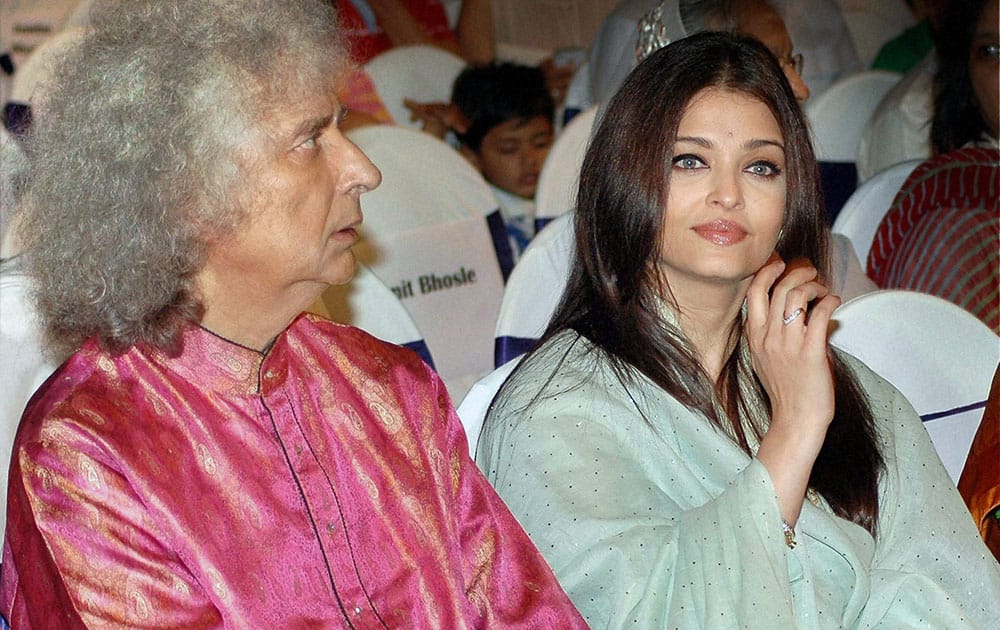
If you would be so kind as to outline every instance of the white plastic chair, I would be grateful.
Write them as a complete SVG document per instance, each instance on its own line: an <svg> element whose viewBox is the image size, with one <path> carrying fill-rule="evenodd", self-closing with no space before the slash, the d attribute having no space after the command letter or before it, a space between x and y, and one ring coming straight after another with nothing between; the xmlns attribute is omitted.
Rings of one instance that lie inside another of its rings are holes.
<svg viewBox="0 0 1000 630"><path fill-rule="evenodd" d="M520 361L520 356L506 363L475 383L470 389L456 410L465 430L471 456L475 457L478 441L489 406L500 387Z"/></svg>
<svg viewBox="0 0 1000 630"><path fill-rule="evenodd" d="M833 232L847 237L851 242L857 255L863 266L866 261L879 225L892 204L894 198L909 175L923 160L913 160L895 165L877 174L857 189L851 196L840 211L832 227Z"/></svg>
<svg viewBox="0 0 1000 630"><path fill-rule="evenodd" d="M580 172L592 128L599 108L595 105L581 112L572 118L556 139L543 165L539 177L535 200L536 204L536 216L539 226L543 225L548 221L565 213L574 206Z"/></svg>
<svg viewBox="0 0 1000 630"><path fill-rule="evenodd" d="M358 264L355 276L349 284L330 286L308 310L339 323L349 324L361 329L384 341L409 348L417 353L424 361L433 366L433 359L415 322L396 294L387 286L365 265Z"/></svg>
<svg viewBox="0 0 1000 630"><path fill-rule="evenodd" d="M465 66L465 61L453 53L431 45L413 45L395 47L378 55L366 63L364 67L386 108L397 124L419 129L419 123L410 121L410 112L403 104L403 99L407 98L420 102L450 102L453 81Z"/></svg>
<svg viewBox="0 0 1000 630"><path fill-rule="evenodd" d="M455 400L460 400L469 386L493 368L493 328L500 305L505 277L512 267L512 250L495 196L481 175L452 148L430 135L405 127L382 125L355 129L348 134L382 172L382 185L361 200L365 218L355 250L359 259L399 296L416 323L434 359L435 366Z"/></svg>
<svg viewBox="0 0 1000 630"><path fill-rule="evenodd" d="M811 127L817 159L821 161L855 162L862 129L882 98L902 78L899 74L881 70L866 70L840 79L820 94L806 103L804 110Z"/></svg>
<svg viewBox="0 0 1000 630"><path fill-rule="evenodd" d="M494 364L499 366L524 353L537 341L547 327L559 301L568 280L574 245L573 213L569 212L551 221L532 241L523 253L508 281L499 310L495 333Z"/></svg>
<svg viewBox="0 0 1000 630"><path fill-rule="evenodd" d="M857 357L901 391L920 415L940 457L952 479L957 482L981 418L994 373L1000 360L1000 338L975 317L956 305L934 296L910 291L884 290L867 294L843 304L834 314L835 327L831 336L831 343Z"/></svg>

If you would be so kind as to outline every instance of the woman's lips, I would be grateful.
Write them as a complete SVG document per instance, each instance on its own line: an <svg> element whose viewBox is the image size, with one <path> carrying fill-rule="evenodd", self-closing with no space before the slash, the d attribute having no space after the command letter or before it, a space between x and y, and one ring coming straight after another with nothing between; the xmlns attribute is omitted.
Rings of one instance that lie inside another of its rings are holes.
<svg viewBox="0 0 1000 630"><path fill-rule="evenodd" d="M721 219L696 226L692 229L700 236L706 240L720 246L726 246L734 244L744 240L747 236L747 232L739 224L729 221Z"/></svg>

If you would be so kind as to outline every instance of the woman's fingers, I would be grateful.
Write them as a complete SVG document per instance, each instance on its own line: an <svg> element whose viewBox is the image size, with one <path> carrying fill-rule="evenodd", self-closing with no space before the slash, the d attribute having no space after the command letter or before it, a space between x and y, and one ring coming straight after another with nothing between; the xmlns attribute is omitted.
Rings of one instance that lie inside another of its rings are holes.
<svg viewBox="0 0 1000 630"><path fill-rule="evenodd" d="M766 326L770 309L770 292L771 288L785 270L786 265L775 253L770 260L756 273L748 289L746 298L747 302L747 327L754 332L761 331Z"/></svg>

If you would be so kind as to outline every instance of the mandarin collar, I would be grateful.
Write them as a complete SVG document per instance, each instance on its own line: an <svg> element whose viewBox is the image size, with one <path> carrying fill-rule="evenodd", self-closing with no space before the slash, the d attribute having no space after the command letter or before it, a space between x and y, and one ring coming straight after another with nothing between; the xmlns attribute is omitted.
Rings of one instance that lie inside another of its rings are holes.
<svg viewBox="0 0 1000 630"><path fill-rule="evenodd" d="M261 391L261 375L266 373L269 386L275 384L286 371L287 341L288 328L281 332L267 350L263 352L239 344L198 325L189 325L183 333L183 348L180 356L172 358L159 351L154 351L158 360L177 372L190 382L199 384L209 390L231 395L258 395Z"/></svg>

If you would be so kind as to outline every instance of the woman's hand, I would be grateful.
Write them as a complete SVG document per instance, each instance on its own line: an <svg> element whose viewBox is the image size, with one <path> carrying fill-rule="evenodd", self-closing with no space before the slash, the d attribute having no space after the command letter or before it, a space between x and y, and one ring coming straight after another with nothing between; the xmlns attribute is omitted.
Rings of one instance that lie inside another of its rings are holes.
<svg viewBox="0 0 1000 630"><path fill-rule="evenodd" d="M786 264L776 255L755 275L747 294L747 333L753 368L770 399L772 414L769 430L761 442L757 457L768 469L774 483L783 517L792 525L797 520L813 463L821 447L834 412L834 385L827 344L829 319L841 301L817 280L817 271L807 260L796 260Z"/></svg>

